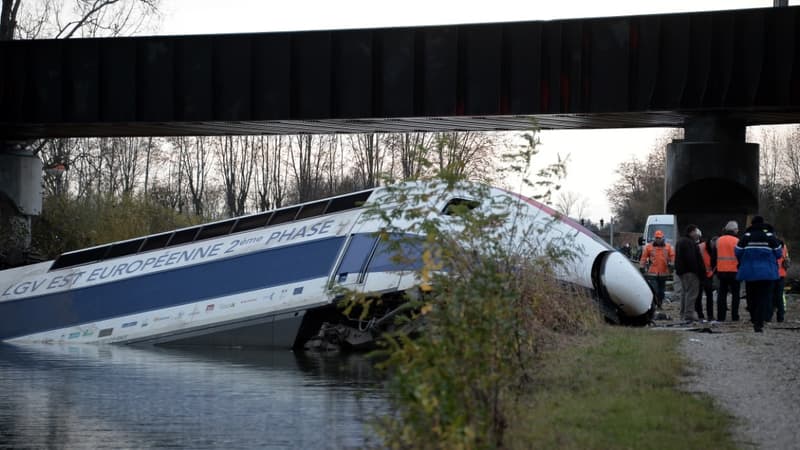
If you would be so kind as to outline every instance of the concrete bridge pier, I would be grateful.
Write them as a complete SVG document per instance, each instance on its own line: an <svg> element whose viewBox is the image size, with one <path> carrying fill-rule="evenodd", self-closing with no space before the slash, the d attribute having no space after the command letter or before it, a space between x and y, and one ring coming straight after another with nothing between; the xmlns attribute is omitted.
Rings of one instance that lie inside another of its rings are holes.
<svg viewBox="0 0 800 450"><path fill-rule="evenodd" d="M759 144L745 142L745 123L714 115L689 118L684 124L684 139L674 141L667 146L665 187L665 212L677 215L680 235L689 223L697 224L705 236L719 235L728 220L737 220L740 230L744 230L748 216L758 212L759 174Z"/></svg>
<svg viewBox="0 0 800 450"><path fill-rule="evenodd" d="M31 248L31 216L40 214L42 206L42 164L40 159L29 151L24 143L9 141L0 141L0 267L20 265L26 262L27 255Z"/></svg>

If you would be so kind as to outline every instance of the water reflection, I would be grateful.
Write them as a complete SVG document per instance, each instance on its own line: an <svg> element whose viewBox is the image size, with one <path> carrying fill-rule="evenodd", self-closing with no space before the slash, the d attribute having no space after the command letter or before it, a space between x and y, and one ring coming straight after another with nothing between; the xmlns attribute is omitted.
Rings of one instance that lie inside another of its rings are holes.
<svg viewBox="0 0 800 450"><path fill-rule="evenodd" d="M0 448L353 448L375 443L365 423L387 410L385 392L370 362L358 354L345 357L258 350L193 350L107 346L16 346L0 343Z"/></svg>

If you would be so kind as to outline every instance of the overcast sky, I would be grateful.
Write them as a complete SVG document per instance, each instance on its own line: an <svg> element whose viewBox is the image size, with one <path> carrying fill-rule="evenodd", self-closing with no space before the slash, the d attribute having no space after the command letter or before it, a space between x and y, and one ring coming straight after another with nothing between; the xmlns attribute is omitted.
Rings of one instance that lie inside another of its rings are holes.
<svg viewBox="0 0 800 450"><path fill-rule="evenodd" d="M159 34L193 34L286 31L426 25L557 19L561 18L592 17L762 7L772 7L772 0L640 0L635 1L613 0L567 0L543 1L494 0L481 2L421 0L386 1L373 0L163 0L163 20ZM571 155L563 190L577 192L586 199L588 206L586 217L596 221L602 217L607 221L611 214L605 193L606 188L617 178L614 172L621 162L634 156L642 157L648 153L657 139L670 130L653 128L617 130L568 130L544 131L541 135L543 155ZM799 4L800 0L793 0L790 5Z"/></svg>

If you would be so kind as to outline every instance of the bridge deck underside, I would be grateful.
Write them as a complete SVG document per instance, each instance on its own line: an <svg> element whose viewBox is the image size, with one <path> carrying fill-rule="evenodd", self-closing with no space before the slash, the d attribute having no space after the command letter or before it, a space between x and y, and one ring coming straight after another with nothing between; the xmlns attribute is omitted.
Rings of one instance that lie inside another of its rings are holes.
<svg viewBox="0 0 800 450"><path fill-rule="evenodd" d="M540 129L594 129L660 127L682 127L689 113L632 113L577 115L486 116L476 117L449 117L378 119L349 119L208 122L118 123L39 125L33 124L17 125L12 129L0 124L0 137L7 133L18 138L33 138L45 136L186 136L209 135L282 135L305 134L392 133L454 131L506 131ZM800 113L792 112L767 113L763 112L737 114L726 111L725 116L745 125L757 125L795 123L800 121Z"/></svg>
<svg viewBox="0 0 800 450"><path fill-rule="evenodd" d="M84 136L341 133L459 130L513 130L530 128L533 117L541 128L608 128L681 126L688 114L720 114L746 125L800 122L800 6L730 11L506 23L328 31L1 42L0 52L0 139Z"/></svg>

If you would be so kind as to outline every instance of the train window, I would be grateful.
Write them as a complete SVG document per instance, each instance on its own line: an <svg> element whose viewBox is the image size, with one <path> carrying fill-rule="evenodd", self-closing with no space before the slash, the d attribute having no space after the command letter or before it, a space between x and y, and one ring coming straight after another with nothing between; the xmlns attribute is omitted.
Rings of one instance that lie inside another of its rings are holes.
<svg viewBox="0 0 800 450"><path fill-rule="evenodd" d="M480 203L474 200L459 198L453 198L443 207L442 213L446 215L454 215L460 212L463 213L475 209Z"/></svg>
<svg viewBox="0 0 800 450"><path fill-rule="evenodd" d="M301 209L296 218L296 220L306 219L307 218L317 216L324 214L330 200L323 200L315 203L303 205Z"/></svg>
<svg viewBox="0 0 800 450"><path fill-rule="evenodd" d="M104 259L111 258L137 253L141 245L145 239L141 238L136 240L121 242L113 244L108 252L104 257Z"/></svg>
<svg viewBox="0 0 800 450"><path fill-rule="evenodd" d="M301 206L296 206L275 211L268 224L269 225L274 225L293 221L299 210Z"/></svg>
<svg viewBox="0 0 800 450"><path fill-rule="evenodd" d="M354 208L361 207L371 194L372 190L361 192L346 196L331 199L329 206L325 211L325 214L329 214Z"/></svg>
<svg viewBox="0 0 800 450"><path fill-rule="evenodd" d="M193 228L175 231L170 239L167 244L167 246L172 246L194 241L200 227L193 227Z"/></svg>
<svg viewBox="0 0 800 450"><path fill-rule="evenodd" d="M251 216L243 217L239 219L233 229L233 233L259 228L266 226L269 219L272 213L270 212L265 212L260 214Z"/></svg>
<svg viewBox="0 0 800 450"><path fill-rule="evenodd" d="M63 254L58 257L51 266L49 270L53 270L61 268L80 265L102 260L110 247L108 244L107 246L92 248L86 250L70 253Z"/></svg>
<svg viewBox="0 0 800 450"><path fill-rule="evenodd" d="M233 225L236 221L235 219L231 219L223 222L214 223L203 226L196 239L197 240L201 240L229 234Z"/></svg>
<svg viewBox="0 0 800 450"><path fill-rule="evenodd" d="M394 271L417 270L422 267L422 256L424 249L424 242L421 238L410 236L402 236L393 235L387 240L380 240L368 264L367 272L389 272Z"/></svg>
<svg viewBox="0 0 800 450"><path fill-rule="evenodd" d="M165 247L173 233L171 232L165 233L148 237L142 246L140 250L142 252L161 248Z"/></svg>

